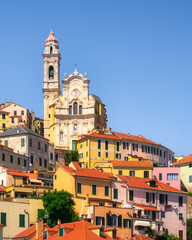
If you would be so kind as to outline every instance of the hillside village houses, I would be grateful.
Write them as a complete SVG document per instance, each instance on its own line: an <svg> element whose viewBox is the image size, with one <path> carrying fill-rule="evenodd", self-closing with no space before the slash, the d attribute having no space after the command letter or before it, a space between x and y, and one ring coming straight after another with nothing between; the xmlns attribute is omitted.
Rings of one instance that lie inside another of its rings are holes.
<svg viewBox="0 0 192 240"><path fill-rule="evenodd" d="M174 152L168 148L152 141L140 135L136 136L107 129L107 120L106 107L98 96L89 93L89 81L85 72L84 76L75 69L72 75L65 75L60 86L60 55L58 42L52 30L46 40L43 56L44 68L43 95L44 101L44 119L37 118L33 112L13 102L7 102L0 104L0 226L0 234L8 238L34 240L42 238L47 239L74 239L70 236L79 237L84 231L87 239L103 239L129 239L152 240L146 236L146 231L150 228L160 235L165 228L166 234L174 234L182 240L186 240L186 225L187 217L191 216L192 203L187 202L187 193L181 190L181 186L185 185L185 190L190 191L191 176L190 169L192 161L189 156L174 163ZM37 212L43 209L43 204L41 198L44 192L66 190L74 195L75 208L82 222L59 224L52 228L37 219ZM65 163L64 155L68 151L78 151L79 157L79 163L72 161L69 165ZM10 233L11 225L15 226ZM17 208L13 215L14 208ZM155 168L154 165L160 166Z"/></svg>

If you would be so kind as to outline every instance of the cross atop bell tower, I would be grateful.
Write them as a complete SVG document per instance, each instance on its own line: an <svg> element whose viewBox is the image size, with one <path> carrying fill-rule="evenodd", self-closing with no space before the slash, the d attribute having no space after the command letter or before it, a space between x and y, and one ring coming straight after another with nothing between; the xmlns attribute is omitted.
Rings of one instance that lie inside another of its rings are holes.
<svg viewBox="0 0 192 240"><path fill-rule="evenodd" d="M52 30L51 31L48 37L45 42L45 48L43 56L44 62L44 80L43 84L44 110L44 136L49 139L49 132L50 112L49 107L50 105L53 101L53 99L59 96L61 92L60 91L60 63L61 57L60 57L58 40L56 39Z"/></svg>

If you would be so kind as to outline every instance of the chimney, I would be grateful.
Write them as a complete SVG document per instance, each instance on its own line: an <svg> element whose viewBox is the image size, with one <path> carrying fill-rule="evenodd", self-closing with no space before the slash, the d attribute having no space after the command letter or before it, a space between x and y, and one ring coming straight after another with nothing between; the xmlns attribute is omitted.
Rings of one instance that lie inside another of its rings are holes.
<svg viewBox="0 0 192 240"><path fill-rule="evenodd" d="M61 219L58 219L57 221L57 225L61 224Z"/></svg>
<svg viewBox="0 0 192 240"><path fill-rule="evenodd" d="M36 223L36 239L40 239L38 238L42 237L43 233L43 220L42 219L38 219Z"/></svg>

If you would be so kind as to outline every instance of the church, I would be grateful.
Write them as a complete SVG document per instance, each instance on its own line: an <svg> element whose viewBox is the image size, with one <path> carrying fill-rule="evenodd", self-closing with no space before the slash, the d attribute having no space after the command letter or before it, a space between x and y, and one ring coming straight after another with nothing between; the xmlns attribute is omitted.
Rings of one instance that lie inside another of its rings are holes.
<svg viewBox="0 0 192 240"><path fill-rule="evenodd" d="M89 134L94 129L105 129L107 126L107 118L105 105L101 101L99 97L89 93L89 81L86 73L84 74L78 73L77 68L68 77L66 72L62 81L62 87L60 84L60 65L61 57L59 51L59 46L58 41L55 37L52 29L49 35L45 42L45 48L43 56L44 64L44 79L43 86L44 108L44 137L50 140L50 143L54 144L56 149L69 150L76 150L76 141L81 134Z"/></svg>

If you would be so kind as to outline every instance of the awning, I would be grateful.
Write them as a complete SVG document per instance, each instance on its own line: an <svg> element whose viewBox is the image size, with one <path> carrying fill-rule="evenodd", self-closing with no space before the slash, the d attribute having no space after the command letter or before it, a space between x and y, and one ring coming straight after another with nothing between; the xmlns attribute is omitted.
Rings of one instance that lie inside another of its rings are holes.
<svg viewBox="0 0 192 240"><path fill-rule="evenodd" d="M33 179L29 179L30 182L37 183L41 183L42 181L41 180Z"/></svg>
<svg viewBox="0 0 192 240"><path fill-rule="evenodd" d="M151 211L155 211L159 212L161 211L156 208L152 206L142 206L134 205L134 207L133 205L134 209L147 210Z"/></svg>
<svg viewBox="0 0 192 240"><path fill-rule="evenodd" d="M135 226L141 226L150 227L151 226L149 221L143 221L135 220Z"/></svg>

